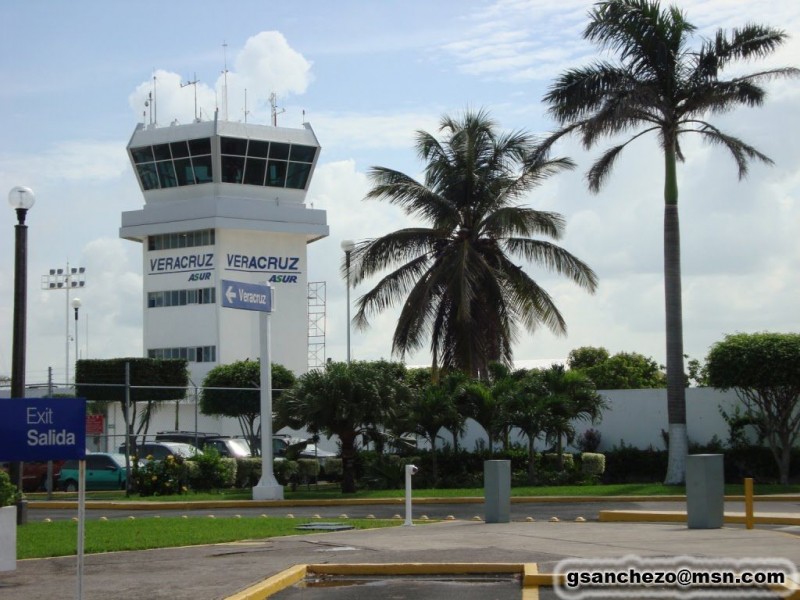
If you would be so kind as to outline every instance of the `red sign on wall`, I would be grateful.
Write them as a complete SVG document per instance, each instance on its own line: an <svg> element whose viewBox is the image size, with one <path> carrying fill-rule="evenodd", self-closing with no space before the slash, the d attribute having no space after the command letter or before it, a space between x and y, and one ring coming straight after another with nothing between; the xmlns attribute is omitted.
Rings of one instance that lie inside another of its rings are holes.
<svg viewBox="0 0 800 600"><path fill-rule="evenodd" d="M104 432L104 415L100 414L86 414L86 435L102 435Z"/></svg>

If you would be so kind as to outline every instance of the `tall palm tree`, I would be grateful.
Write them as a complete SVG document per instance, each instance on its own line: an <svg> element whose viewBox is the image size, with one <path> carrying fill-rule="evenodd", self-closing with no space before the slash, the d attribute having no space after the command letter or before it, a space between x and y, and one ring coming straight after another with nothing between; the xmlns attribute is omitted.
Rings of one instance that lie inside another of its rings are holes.
<svg viewBox="0 0 800 600"><path fill-rule="evenodd" d="M627 140L605 151L587 173L589 190L597 192L610 174L615 161L628 144L648 133L656 133L663 151L665 170L664 197L664 250L668 408L670 442L668 471L664 481L676 484L684 481L687 448L684 380L677 163L685 159L680 142L689 133L699 134L705 141L721 146L730 152L737 166L740 179L746 176L750 160L772 163L769 158L743 141L722 131L704 119L707 115L727 112L740 105L761 106L766 94L760 84L773 78L798 75L797 68L770 69L728 79L721 79L721 72L734 61L761 58L770 54L787 39L782 31L754 24L730 31L719 30L712 39L702 40L696 48L689 45L695 28L676 5L663 9L657 0L609 0L598 3L590 13L590 20L583 37L618 55L618 62L597 62L589 66L568 70L558 77L545 97L550 112L564 128L549 139L550 144L566 133L577 132L588 150L602 137L634 132Z"/></svg>
<svg viewBox="0 0 800 600"><path fill-rule="evenodd" d="M444 116L440 124L441 140L424 131L417 132L416 150L426 164L424 184L391 168L373 167L369 173L373 185L366 198L385 200L402 208L406 214L425 220L429 226L410 227L358 243L352 255L352 280L354 285L386 269L393 269L357 302L356 326L366 327L371 316L402 301L402 308L393 337L393 352L401 357L421 347L429 336L434 369L458 369L470 375L484 375L490 361L511 363L512 345L518 335L518 322L531 332L541 322L558 334L566 332L566 323L551 298L516 261L535 262L569 278L590 292L596 288L596 276L588 266L554 243L532 238L541 235L558 241L564 231L564 219L556 213L540 211L521 205L527 193L549 176L575 165L567 158L549 159L527 132L501 133L485 111L468 111L459 119Z"/></svg>

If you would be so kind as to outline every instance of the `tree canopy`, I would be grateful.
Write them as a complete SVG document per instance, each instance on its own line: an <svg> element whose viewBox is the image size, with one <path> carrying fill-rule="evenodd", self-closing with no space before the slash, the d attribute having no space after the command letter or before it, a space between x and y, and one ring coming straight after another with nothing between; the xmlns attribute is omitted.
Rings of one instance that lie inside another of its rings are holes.
<svg viewBox="0 0 800 600"><path fill-rule="evenodd" d="M238 419L243 433L250 441L252 449L260 447L255 443L258 436L255 427L256 420L260 420L260 361L247 359L214 367L204 378L202 392L200 398L200 409L203 414L224 416ZM279 398L283 390L291 388L295 381L295 375L283 365L272 363L272 391L273 404Z"/></svg>
<svg viewBox="0 0 800 600"><path fill-rule="evenodd" d="M765 333L750 334L742 333L727 336L712 347L706 360L707 375L710 385L723 389L734 389L745 404L746 415L757 425L760 434L767 442L779 467L781 483L788 484L791 450L800 438L800 333Z"/></svg>
<svg viewBox="0 0 800 600"><path fill-rule="evenodd" d="M529 192L554 173L574 167L567 158L551 159L530 134L522 131L503 133L485 111L467 111L461 118L442 117L439 138L422 130L417 133L416 150L425 165L425 180L421 183L396 170L374 166L369 173L372 185L366 199L385 200L401 208L408 215L424 221L428 225L410 227L358 243L352 255L351 277L355 285L389 268L391 272L357 300L356 326L367 327L372 316L399 303L402 309L392 339L393 353L402 357L421 348L429 338L434 368L458 369L472 376L485 374L490 362L512 363L512 348L521 328L532 333L541 323L557 334L566 333L566 323L552 298L522 266L527 262L566 277L591 293L597 285L596 275L586 264L551 241L561 239L565 225L562 215L523 206Z"/></svg>
<svg viewBox="0 0 800 600"><path fill-rule="evenodd" d="M635 352L620 352L612 355L604 348L583 347L571 351L568 359L568 363L571 369L581 371L593 381L597 389L605 390L628 389L661 388L666 387L666 377L657 362L651 358Z"/></svg>

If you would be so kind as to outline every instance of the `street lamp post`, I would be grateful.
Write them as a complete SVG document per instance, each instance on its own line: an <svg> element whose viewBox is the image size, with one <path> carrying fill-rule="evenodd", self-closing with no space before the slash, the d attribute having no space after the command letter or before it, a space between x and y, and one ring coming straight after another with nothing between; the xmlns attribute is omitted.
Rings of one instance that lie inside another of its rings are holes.
<svg viewBox="0 0 800 600"><path fill-rule="evenodd" d="M82 304L80 299L76 297L72 300L71 304L74 310L75 330L75 357L76 365L79 358L79 309ZM76 367L76 374L77 372L77 365Z"/></svg>
<svg viewBox="0 0 800 600"><path fill-rule="evenodd" d="M41 281L41 288L44 290L66 291L66 311L65 315L66 319L65 330L65 386L69 387L70 382L69 369L70 361L69 357L70 351L70 336L69 329L70 321L69 317L70 303L70 289L77 289L85 287L85 267L70 267L68 262L66 268L50 269L48 274L42 276Z"/></svg>
<svg viewBox="0 0 800 600"><path fill-rule="evenodd" d="M15 228L14 296L12 343L11 398L25 398L26 350L27 265L27 226L25 222L27 211L35 204L35 195L31 189L23 186L18 186L11 189L8 198L9 204L15 209L17 216L17 224ZM22 490L22 463L12 463L10 471L11 480L17 482L18 488Z"/></svg>
<svg viewBox="0 0 800 600"><path fill-rule="evenodd" d="M27 277L27 227L25 223L27 211L35 204L35 195L30 188L18 186L11 189L8 197L9 203L16 211L18 223L15 227L15 261L14 272L15 276L14 291L13 332L12 353L11 398L25 398L26 333Z"/></svg>
<svg viewBox="0 0 800 600"><path fill-rule="evenodd" d="M347 314L347 331L346 354L348 365L351 361L351 332L350 315L351 305L350 298L351 276L351 254L355 247L353 240L345 240L341 242L341 247L345 254L346 278L346 292Z"/></svg>

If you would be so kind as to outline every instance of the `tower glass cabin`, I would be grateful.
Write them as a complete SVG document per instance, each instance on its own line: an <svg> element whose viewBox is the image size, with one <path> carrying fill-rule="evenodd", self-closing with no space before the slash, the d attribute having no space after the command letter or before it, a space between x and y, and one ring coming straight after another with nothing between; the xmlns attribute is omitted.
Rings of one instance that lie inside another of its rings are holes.
<svg viewBox="0 0 800 600"><path fill-rule="evenodd" d="M144 197L143 209L122 213L120 237L142 243L143 269L144 354L151 358L187 358L192 379L198 386L212 367L259 356L258 313L222 307L222 280L271 284L274 290L274 312L272 322L272 360L300 374L307 370L307 244L329 235L325 211L308 208L304 200L321 150L312 128L306 123L301 129L216 121L162 127L138 125L126 148Z"/></svg>

